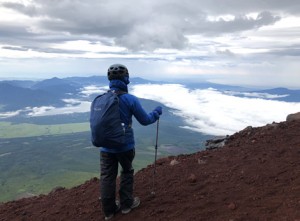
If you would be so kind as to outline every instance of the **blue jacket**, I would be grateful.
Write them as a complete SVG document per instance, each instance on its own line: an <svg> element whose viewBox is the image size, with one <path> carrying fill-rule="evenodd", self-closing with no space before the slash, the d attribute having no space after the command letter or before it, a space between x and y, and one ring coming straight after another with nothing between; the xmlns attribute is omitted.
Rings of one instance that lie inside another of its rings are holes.
<svg viewBox="0 0 300 221"><path fill-rule="evenodd" d="M154 123L159 117L155 111L149 112L151 113L146 113L142 107L137 97L133 95L127 93L125 94L119 95L119 100L120 116L122 121L125 125L125 133L126 145L120 148L113 148L101 147L100 150L104 152L117 153L124 152L135 148L134 132L132 126L132 115L136 118L139 123L145 126ZM120 80L111 80L109 86L111 90L122 91L128 92L127 84Z"/></svg>

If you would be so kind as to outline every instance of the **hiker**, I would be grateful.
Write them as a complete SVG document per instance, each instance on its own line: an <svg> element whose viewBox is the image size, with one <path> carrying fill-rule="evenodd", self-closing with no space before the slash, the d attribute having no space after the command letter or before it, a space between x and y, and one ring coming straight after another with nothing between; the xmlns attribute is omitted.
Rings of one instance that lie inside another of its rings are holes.
<svg viewBox="0 0 300 221"><path fill-rule="evenodd" d="M135 144L134 135L132 127L132 115L136 118L139 123L145 126L153 123L157 121L162 113L162 107L158 106L151 113L146 113L142 107L137 97L128 93L128 89L127 85L130 83L128 69L123 64L115 64L110 66L107 73L108 77L110 90L111 90L118 94L119 98L119 108L121 121L124 123L126 144L124 146L116 148L106 147L100 147L101 176L100 180L101 184L101 196L102 208L105 216L105 220L109 220L121 209L122 214L126 214L140 205L140 199L133 196L134 170L132 166L132 162L135 156ZM120 164L122 169L120 176L120 187L119 192L120 202L116 200L116 180L118 173L118 164Z"/></svg>

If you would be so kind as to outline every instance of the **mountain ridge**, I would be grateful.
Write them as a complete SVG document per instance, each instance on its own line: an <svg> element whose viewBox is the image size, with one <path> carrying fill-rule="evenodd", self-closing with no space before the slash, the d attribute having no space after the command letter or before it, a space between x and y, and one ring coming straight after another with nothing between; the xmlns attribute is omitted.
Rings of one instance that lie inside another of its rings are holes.
<svg viewBox="0 0 300 221"><path fill-rule="evenodd" d="M154 177L154 164L149 165L135 174L135 188L134 193L141 198L141 206L127 215L117 214L114 220L126 221L131 220L209 220L289 220L296 221L300 219L300 179L299 175L300 167L299 159L300 153L300 138L299 134L300 120L291 120L255 128L250 126L228 137L224 146L216 149L202 151L192 154L166 157L158 160L156 164L156 172ZM103 216L99 199L99 178L94 178L81 185L70 189L57 188L47 195L42 195L0 204L1 221L8 220L12 221L17 220L101 220ZM156 195L150 195L153 190Z"/></svg>
<svg viewBox="0 0 300 221"><path fill-rule="evenodd" d="M91 76L87 77L76 77L58 78L56 77L39 81L19 80L4 81L0 81L0 90L1 94L5 94L7 96L2 96L0 100L0 111L14 111L28 107L38 107L45 106L62 107L66 105L63 99L78 99L85 100L89 98L82 98L81 90L85 87L93 85L99 86L107 86L109 82L106 76ZM227 85L217 84L207 82L197 83L188 83L182 82L182 84L191 89L203 89L212 88L223 91L233 91L232 95L243 97L246 95L241 92L258 93L267 93L275 95L273 99L289 102L299 102L300 98L300 90L292 90L285 88L276 88L265 90L253 90L253 89ZM140 84L167 84L172 82L153 81L137 77L130 79L132 83L129 86ZM238 91L241 93L234 93ZM90 100L93 97L89 97Z"/></svg>
<svg viewBox="0 0 300 221"><path fill-rule="evenodd" d="M3 109L5 110L12 111L24 108L28 106L32 106L34 104L35 106L42 105L62 105L63 103L62 101L52 94L46 91L37 89L38 90L33 90L29 88L25 88L18 86L13 85L5 82L4 83L0 82L0 94L4 94L6 96L1 96L0 101L0 105L4 105Z"/></svg>

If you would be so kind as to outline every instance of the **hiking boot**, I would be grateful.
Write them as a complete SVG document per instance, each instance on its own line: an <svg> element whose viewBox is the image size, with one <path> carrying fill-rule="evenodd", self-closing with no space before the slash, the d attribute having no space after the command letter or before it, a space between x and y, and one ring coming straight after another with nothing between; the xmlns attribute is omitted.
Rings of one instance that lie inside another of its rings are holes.
<svg viewBox="0 0 300 221"><path fill-rule="evenodd" d="M110 214L107 216L105 216L105 220L111 220L114 216L114 215L120 211L121 207L120 203L117 199L116 202L116 208L114 212L115 213Z"/></svg>
<svg viewBox="0 0 300 221"><path fill-rule="evenodd" d="M133 209L139 206L140 204L140 199L137 197L135 197L132 205L130 206L132 207L122 209L122 214L127 214Z"/></svg>

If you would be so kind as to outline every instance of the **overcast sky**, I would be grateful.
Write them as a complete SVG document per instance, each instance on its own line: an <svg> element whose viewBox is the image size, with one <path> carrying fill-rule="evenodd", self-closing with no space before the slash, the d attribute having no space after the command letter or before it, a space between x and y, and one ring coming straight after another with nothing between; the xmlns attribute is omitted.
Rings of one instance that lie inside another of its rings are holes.
<svg viewBox="0 0 300 221"><path fill-rule="evenodd" d="M126 0L0 0L0 78L41 78L73 76L89 76L94 74L105 75L109 65L113 63L123 63L128 67L131 76L152 79L171 79L184 78L194 80L207 80L217 83L224 83L233 85L300 88L300 0L253 0L249 1L235 0Z"/></svg>

